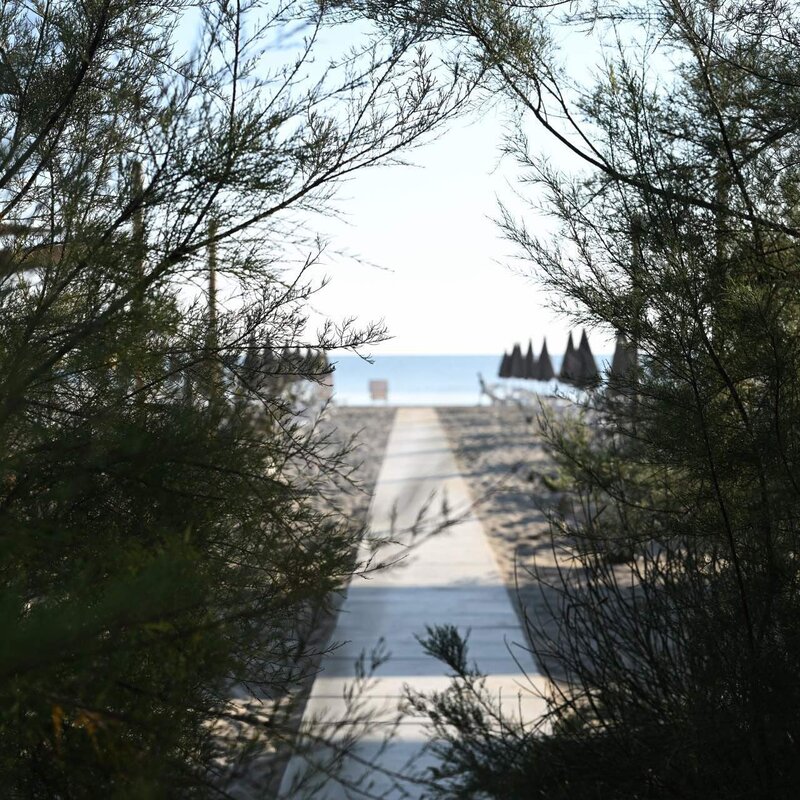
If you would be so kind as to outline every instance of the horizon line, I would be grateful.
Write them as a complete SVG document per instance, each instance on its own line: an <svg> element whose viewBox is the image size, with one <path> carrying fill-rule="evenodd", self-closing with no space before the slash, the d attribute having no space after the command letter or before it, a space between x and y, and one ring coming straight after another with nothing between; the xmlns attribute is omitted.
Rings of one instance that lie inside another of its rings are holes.
<svg viewBox="0 0 800 800"><path fill-rule="evenodd" d="M350 352L338 353L334 351L332 355L335 357L351 357L358 358L362 360L366 358L389 357L471 357L480 356L502 358L502 353L491 352L487 353L478 352L466 353L461 352L453 353L440 352L432 353L374 353L368 356L363 356ZM613 353L598 352L593 354L595 357L606 356L612 356ZM558 351L550 355L560 355Z"/></svg>

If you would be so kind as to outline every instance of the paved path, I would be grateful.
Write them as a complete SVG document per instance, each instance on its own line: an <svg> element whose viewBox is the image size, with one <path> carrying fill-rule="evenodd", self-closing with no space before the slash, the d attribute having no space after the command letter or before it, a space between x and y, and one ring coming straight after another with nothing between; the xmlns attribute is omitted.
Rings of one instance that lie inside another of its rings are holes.
<svg viewBox="0 0 800 800"><path fill-rule="evenodd" d="M422 719L397 714L405 685L424 691L444 690L450 683L445 665L425 655L413 634L424 634L426 625L450 623L465 631L470 628L469 655L489 677L488 688L497 696L502 695L504 711L535 720L543 711L543 701L526 690L529 684L514 659L536 683L542 683L529 652L512 644L513 658L505 642L524 644L524 636L480 522L471 513L466 520L424 541L400 567L374 573L369 580L356 577L350 585L331 640L346 643L324 659L303 718L303 728L323 733L334 730L340 747L365 732L362 715L378 721L339 764L340 783L318 776L301 791L296 783L307 761L296 755L289 764L281 789L283 799L307 797L323 800L375 797L417 799L424 796L424 787L412 780L434 761L432 754L421 752L427 739ZM469 507L471 499L434 409L399 409L376 486L370 513L371 536L386 536L396 507L396 531L412 526L420 510L435 492L427 518L432 525L440 518L443 497L454 517ZM359 654L374 647L379 637L383 637L391 658L377 668L359 705L346 700ZM308 757L327 767L335 751L317 746L308 751ZM388 746L384 739L394 731Z"/></svg>

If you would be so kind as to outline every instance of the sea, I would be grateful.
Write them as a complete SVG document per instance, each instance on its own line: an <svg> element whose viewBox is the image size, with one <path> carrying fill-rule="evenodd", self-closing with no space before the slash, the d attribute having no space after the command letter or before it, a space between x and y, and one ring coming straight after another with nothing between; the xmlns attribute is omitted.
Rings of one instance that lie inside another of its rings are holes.
<svg viewBox="0 0 800 800"><path fill-rule="evenodd" d="M376 405L385 404L403 406L465 406L488 402L487 397L480 395L479 374L502 395L516 388L548 395L559 389L568 395L574 390L556 381L546 382L497 378L501 358L494 355L387 355L375 356L372 363L351 354L330 356L335 368L333 376L334 402L340 405ZM388 397L386 401L371 401L368 383L373 380L385 380L388 385ZM611 359L610 355L597 355L595 359L601 372L605 371ZM558 373L562 360L560 356L550 356L554 369Z"/></svg>

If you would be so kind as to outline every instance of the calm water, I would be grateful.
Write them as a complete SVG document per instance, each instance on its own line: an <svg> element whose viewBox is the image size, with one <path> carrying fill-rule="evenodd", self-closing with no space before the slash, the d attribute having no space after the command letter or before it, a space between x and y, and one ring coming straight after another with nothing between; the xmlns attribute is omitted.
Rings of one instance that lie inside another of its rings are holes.
<svg viewBox="0 0 800 800"><path fill-rule="evenodd" d="M388 355L375 357L373 365L351 354L331 357L335 367L334 380L335 402L344 405L368 405L372 403L369 396L368 385L369 380L387 380L389 390L389 405L476 405L479 399L478 373L482 374L487 383L503 386L518 386L533 391L550 392L557 386L557 382L546 383L520 380L502 380L496 377L501 357L480 355L430 355L402 356ZM610 360L610 356L600 355L595 359L601 372ZM551 356L554 369L558 372L561 362L561 356Z"/></svg>

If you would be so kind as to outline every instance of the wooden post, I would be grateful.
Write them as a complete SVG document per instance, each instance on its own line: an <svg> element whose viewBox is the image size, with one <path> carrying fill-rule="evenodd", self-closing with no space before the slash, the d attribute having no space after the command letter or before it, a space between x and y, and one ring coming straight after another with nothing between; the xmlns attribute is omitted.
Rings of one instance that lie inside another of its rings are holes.
<svg viewBox="0 0 800 800"><path fill-rule="evenodd" d="M216 238L218 227L216 219L212 218L208 224L208 327L206 344L209 363L209 398L212 403L216 403L219 398L219 374L217 360L217 347L218 343L217 330L217 247Z"/></svg>
<svg viewBox="0 0 800 800"><path fill-rule="evenodd" d="M142 166L140 161L136 160L132 163L131 171L132 199L137 205L133 212L132 225L133 242L135 250L134 265L138 278L144 278L144 251L145 241L143 210L141 203L143 190Z"/></svg>
<svg viewBox="0 0 800 800"><path fill-rule="evenodd" d="M134 280L138 281L144 279L145 263L145 238L143 209L141 203L143 190L142 166L140 161L134 160L131 166L131 199L136 205L132 217L132 235ZM134 321L144 339L144 332L140 323L142 321L136 319L136 312L142 312L144 296L143 288L135 294L133 303ZM135 392L138 402L143 402L144 381L141 373L137 368L134 372L134 382Z"/></svg>
<svg viewBox="0 0 800 800"><path fill-rule="evenodd" d="M634 295L634 324L632 332L632 339L628 344L628 357L626 367L630 379L635 381L638 368L638 349L641 336L641 330L644 323L644 295L641 285L641 275L640 252L642 228L642 223L638 215L634 215L631 220L632 266L632 279Z"/></svg>
<svg viewBox="0 0 800 800"><path fill-rule="evenodd" d="M215 240L217 233L217 224L216 220L211 220L208 225L208 236L209 240L208 251L208 267L209 271L208 282L208 303L209 325L209 344L216 347L216 329L217 323L216 300L217 289L216 284L217 262L217 244Z"/></svg>

